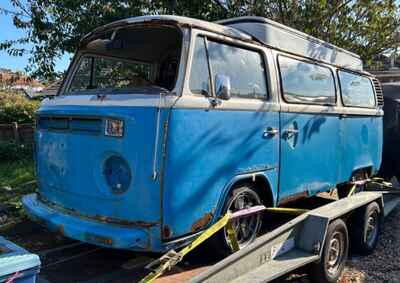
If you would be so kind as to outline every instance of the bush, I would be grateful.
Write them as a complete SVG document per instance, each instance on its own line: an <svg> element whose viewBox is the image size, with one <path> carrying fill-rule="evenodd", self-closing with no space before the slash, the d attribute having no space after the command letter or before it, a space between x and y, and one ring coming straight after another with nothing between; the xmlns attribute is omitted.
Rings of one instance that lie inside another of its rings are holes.
<svg viewBox="0 0 400 283"><path fill-rule="evenodd" d="M34 101L28 100L20 94L13 92L0 92L0 124L4 123L5 124L14 122L23 123L32 123L34 119L34 114L39 105L39 101Z"/></svg>
<svg viewBox="0 0 400 283"><path fill-rule="evenodd" d="M27 145L21 144L19 145L13 142L1 142L0 145L0 161L10 161L23 160L27 160L32 159L33 151L33 146L31 145Z"/></svg>

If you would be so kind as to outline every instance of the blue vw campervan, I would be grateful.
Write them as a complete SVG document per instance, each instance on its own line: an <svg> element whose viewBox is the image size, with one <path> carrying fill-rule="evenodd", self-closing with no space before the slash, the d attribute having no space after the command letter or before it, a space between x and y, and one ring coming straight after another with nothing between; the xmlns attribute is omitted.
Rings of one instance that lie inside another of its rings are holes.
<svg viewBox="0 0 400 283"><path fill-rule="evenodd" d="M145 16L118 21L99 28L84 37L57 96L44 100L37 114L35 158L39 193L24 196L23 203L29 215L52 230L59 231L69 237L102 246L139 251L162 251L184 244L213 223L227 211L233 211L261 204L268 206L284 206L296 200L338 188L356 176L374 175L380 167L382 146L382 92L378 81L363 69L362 61L357 55L267 19L254 17L235 18L216 23L175 16ZM263 220L258 214L237 221L234 225L239 244L243 247L255 238ZM213 239L223 249L229 250L227 237L224 230Z"/></svg>

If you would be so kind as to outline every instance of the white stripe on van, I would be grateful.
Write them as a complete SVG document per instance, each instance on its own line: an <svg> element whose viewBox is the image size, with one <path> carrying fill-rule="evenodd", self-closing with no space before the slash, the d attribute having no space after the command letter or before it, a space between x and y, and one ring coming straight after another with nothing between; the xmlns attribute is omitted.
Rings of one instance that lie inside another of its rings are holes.
<svg viewBox="0 0 400 283"><path fill-rule="evenodd" d="M96 95L89 95L59 96L52 99L46 99L42 102L44 106L98 106L143 107L155 107L168 108L172 107L182 109L202 109L227 111L231 110L236 111L258 111L262 112L271 111L275 112L281 110L282 112L301 113L314 113L329 114L333 115L338 114L358 115L369 116L383 116L383 110L363 108L335 106L328 106L282 103L281 105L276 102L269 102L261 100L253 99L232 98L228 101L220 100L217 106L213 107L211 102L213 98L208 98L203 96L187 95L180 97L172 95L161 96L161 102L159 95L124 94L120 95L112 94L99 99Z"/></svg>

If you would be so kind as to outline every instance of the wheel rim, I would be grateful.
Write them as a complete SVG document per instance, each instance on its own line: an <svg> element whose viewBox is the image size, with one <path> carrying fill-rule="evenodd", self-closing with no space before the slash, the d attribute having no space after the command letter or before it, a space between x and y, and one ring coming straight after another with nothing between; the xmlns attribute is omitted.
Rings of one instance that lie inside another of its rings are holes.
<svg viewBox="0 0 400 283"><path fill-rule="evenodd" d="M232 225L237 242L240 248L244 247L250 243L256 238L261 222L261 214L253 214L248 216L239 218L232 221ZM242 192L234 197L228 205L228 212L231 213L242 209L246 209L256 205L260 204L258 197L248 192ZM225 241L229 243L229 239L226 228L224 228Z"/></svg>
<svg viewBox="0 0 400 283"><path fill-rule="evenodd" d="M326 263L327 271L330 275L333 275L337 273L342 263L344 256L345 245L344 240L344 236L343 234L339 232L335 232L332 236L329 243L328 250L327 255L328 253L328 258Z"/></svg>
<svg viewBox="0 0 400 283"><path fill-rule="evenodd" d="M379 216L377 211L375 209L368 217L367 221L366 234L366 242L368 246L372 247L374 244L376 240L378 234L379 220Z"/></svg>

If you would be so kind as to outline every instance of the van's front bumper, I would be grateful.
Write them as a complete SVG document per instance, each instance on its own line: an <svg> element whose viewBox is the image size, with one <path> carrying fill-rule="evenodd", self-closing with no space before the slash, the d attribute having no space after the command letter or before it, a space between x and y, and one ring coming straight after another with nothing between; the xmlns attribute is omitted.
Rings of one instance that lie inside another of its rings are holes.
<svg viewBox="0 0 400 283"><path fill-rule="evenodd" d="M57 231L68 237L81 241L112 248L135 250L136 251L164 251L160 244L159 233L159 225L149 226L117 225L89 219L69 214L50 206L38 199L37 194L31 194L23 197L22 203L26 211L31 218L43 225L52 231Z"/></svg>

